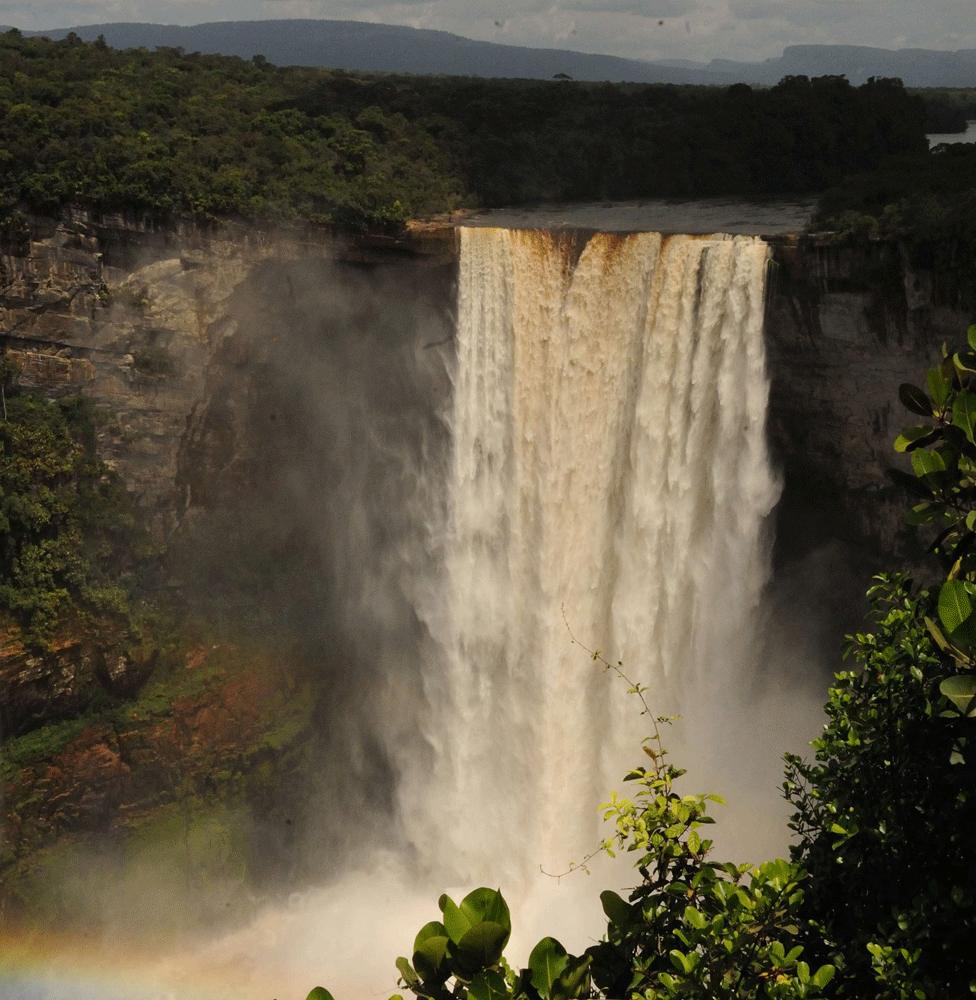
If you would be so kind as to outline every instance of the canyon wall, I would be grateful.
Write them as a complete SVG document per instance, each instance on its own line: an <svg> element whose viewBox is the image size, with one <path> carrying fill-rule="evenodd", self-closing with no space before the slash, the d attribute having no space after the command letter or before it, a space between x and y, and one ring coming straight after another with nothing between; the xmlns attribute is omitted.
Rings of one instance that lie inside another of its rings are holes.
<svg viewBox="0 0 976 1000"><path fill-rule="evenodd" d="M454 233L436 227L400 238L336 237L325 232L151 229L121 218L93 219L84 216L58 223L37 222L28 253L0 255L0 335L23 387L53 395L80 392L94 399L106 416L98 432L101 452L139 498L161 537L168 537L195 503L213 502L215 473L231 477L255 427L246 407L257 404L248 371L265 367L274 354L314 351L294 311L296 297L308 296L302 282L356 285L367 295L367 275L379 278L372 318L424 305L442 318L432 338L451 337L456 258ZM892 458L889 444L904 420L896 396L900 381L921 381L942 342L961 338L969 319L952 306L953 294L933 274L913 269L898 245L872 242L834 244L811 237L774 237L766 328L773 393L770 420L770 440L785 475L784 525L806 523L804 530L780 532L788 549L835 537L871 552L904 544L897 500L882 474ZM254 329L257 316L270 332L264 338Z"/></svg>
<svg viewBox="0 0 976 1000"><path fill-rule="evenodd" d="M781 560L795 558L818 546L838 542L859 559L862 579L878 567L915 562L921 554L920 541L904 524L906 499L885 477L887 467L909 467L891 448L898 431L917 420L899 404L897 390L902 381L924 385L925 373L939 357L940 345L962 343L970 319L956 305L958 296L933 273L914 268L900 245L868 241L840 244L804 237L774 240L773 266L767 303L766 337L772 387L769 426L771 443L784 477L784 493L777 516L777 545Z"/></svg>
<svg viewBox="0 0 976 1000"><path fill-rule="evenodd" d="M78 216L56 222L36 220L31 239L0 253L0 337L21 388L52 397L82 393L97 404L99 451L138 499L154 536L167 550L156 585L232 633L245 618L252 632L273 636L270 650L188 644L166 682L150 679L129 714L99 721L85 715L104 693L133 697L151 674L146 665L125 663L71 634L44 655L25 649L12 624L0 635L0 695L5 733L50 734L5 750L6 830L0 865L16 865L69 831L105 829L159 813L173 802L178 772L192 775L197 796L227 780L240 786L265 825L295 808L265 790L279 782L272 767L296 768L308 733L337 717L356 677L383 670L383 653L418 626L405 599L382 609L383 635L361 636L348 609L371 599L370 582L350 572L356 544L376 545L395 534L424 463L442 460L446 436L442 420L450 393L458 242L450 227L421 228L400 239L338 236L317 230L155 229L137 220ZM811 237L773 237L765 332L771 383L768 436L785 488L776 516L776 563L784 611L794 597L819 605L813 645L831 646L855 619L869 573L900 558L917 560L920 545L903 527L904 500L886 482L892 439L906 419L896 399L900 381L921 382L942 341L957 341L967 323L936 276L912 268L897 245L871 243L832 246ZM356 750L365 773L388 765L366 742ZM280 854L292 833L276 826L260 843ZM262 677L275 676L275 718L262 720L259 704L274 697ZM170 746L163 730L178 720L181 747ZM379 499L368 514L356 500L366 491ZM349 455L369 455L350 474ZM314 691L303 671L314 659Z"/></svg>

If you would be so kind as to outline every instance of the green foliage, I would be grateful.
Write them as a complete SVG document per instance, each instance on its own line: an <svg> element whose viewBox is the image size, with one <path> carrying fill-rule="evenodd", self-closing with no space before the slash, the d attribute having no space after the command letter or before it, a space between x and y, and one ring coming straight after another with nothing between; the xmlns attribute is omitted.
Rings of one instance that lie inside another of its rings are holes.
<svg viewBox="0 0 976 1000"><path fill-rule="evenodd" d="M972 88L926 88L915 92L923 101L926 115L925 128L927 133L945 134L965 132L969 120L976 119L976 91Z"/></svg>
<svg viewBox="0 0 976 1000"><path fill-rule="evenodd" d="M895 450L910 455L913 475L893 471L893 478L907 487L916 499L909 518L913 524L928 528L935 536L930 548L941 560L945 577L939 587L929 631L940 649L952 654L961 669L976 669L976 326L969 328L967 345L951 353L944 347L942 362L926 376L927 391L907 383L901 386L898 395L909 411L926 418L926 422L903 431L895 441ZM960 701L968 686L976 694L976 672L968 678L948 678L945 691L957 707L968 711L968 704Z"/></svg>
<svg viewBox="0 0 976 1000"><path fill-rule="evenodd" d="M682 997L716 1000L739 998L820 998L835 974L829 963L814 970L803 960L796 915L803 898L801 870L783 859L754 867L708 861L711 844L697 831L708 822L705 796L678 796L672 784L683 772L664 762L663 746L653 746L653 767L634 770L628 778L640 786L634 800L612 798L605 815L615 822L616 834L603 845L611 854L617 847L640 854L635 864L643 880L626 901L610 890L600 895L608 921L607 939L574 957L555 938L545 937L531 951L527 968L515 971L502 955L511 930L508 909L499 891L477 889L458 905L446 895L439 900L443 920L427 923L416 936L412 960L398 958L401 985L425 1000L572 1000L576 998L633 996L653 1000Z"/></svg>
<svg viewBox="0 0 976 1000"><path fill-rule="evenodd" d="M941 304L969 309L976 308L976 144L952 144L927 152L901 153L885 158L868 171L854 173L822 194L812 229L833 232L838 238L867 237L898 241L905 248L910 265L933 274L933 297Z"/></svg>
<svg viewBox="0 0 976 1000"><path fill-rule="evenodd" d="M860 669L839 673L829 695L824 733L814 744L815 762L788 755L785 791L795 810L791 825L798 837L792 856L811 873L805 911L818 932L811 935L810 952L838 965L837 996L897 1000L964 996L976 991L976 971L970 947L976 931L976 872L970 858L970 833L976 826L976 760L972 712L976 695L976 326L972 326L960 350L943 349L941 362L927 374L925 389L904 383L898 393L904 407L925 421L900 433L893 447L911 459L911 473L893 469L890 476L914 498L908 521L928 533L942 569L930 590L917 589L905 575L878 576L869 592L875 629L848 637L848 654Z"/></svg>
<svg viewBox="0 0 976 1000"><path fill-rule="evenodd" d="M10 613L23 625L30 640L42 643L67 616L86 612L126 621L129 613L129 592L134 580L136 525L133 509L118 477L97 458L92 409L80 398L51 401L26 395L7 396L7 419L0 421L0 608Z"/></svg>
<svg viewBox="0 0 976 1000"><path fill-rule="evenodd" d="M499 891L478 888L458 904L445 894L440 899L441 919L426 923L415 937L412 959L397 958L401 985L423 1000L575 1000L583 998L632 996L652 1000L681 997L702 1000L814 998L823 996L836 971L829 963L814 969L804 960L797 914L803 899L804 872L783 859L755 866L710 861L711 842L699 832L712 821L705 806L715 796L680 796L673 785L683 772L669 763L660 737L660 717L644 749L652 764L634 769L626 778L638 787L632 800L613 796L604 808L605 819L614 821L615 832L600 848L612 855L619 850L634 853L641 883L626 900L608 890L600 896L609 923L605 939L578 956L571 955L558 940L546 936L531 951L527 968L516 970L503 957L512 928L508 907ZM644 699L639 684L630 689Z"/></svg>
<svg viewBox="0 0 976 1000"><path fill-rule="evenodd" d="M638 767L626 777L638 787L633 798L612 797L603 814L615 824L615 835L604 844L610 854L623 850L634 853L642 881L626 901L610 891L600 897L609 922L606 941L588 950L593 959L593 979L602 996L640 995L649 1000L677 997L708 999L819 997L835 972L828 963L814 970L803 960L796 915L804 897L802 869L781 859L756 866L710 860L712 841L702 836L702 829L713 822L706 809L713 796L679 795L673 784L685 773L668 762L658 727L666 720L658 719L654 737L644 745L651 766Z"/></svg>
<svg viewBox="0 0 976 1000"><path fill-rule="evenodd" d="M854 88L841 78L792 78L770 89L654 86L356 75L167 49L115 51L97 43L54 42L10 32L0 36L0 238L21 239L17 209L52 214L73 203L105 211L129 210L161 217L186 214L202 221L231 217L270 221L302 219L364 229L396 231L410 217L474 205L487 206L550 199L772 194L822 190L851 172L871 169L886 155L924 151L924 104L889 80Z"/></svg>
<svg viewBox="0 0 976 1000"><path fill-rule="evenodd" d="M860 669L839 673L828 697L824 734L814 742L815 762L788 755L785 794L796 809L791 825L798 837L792 856L811 873L804 910L821 932L810 935L810 953L838 965L838 997L931 998L965 996L976 983L971 947L976 921L976 876L970 858L970 833L976 826L976 764L965 750L972 740L971 721L962 717L940 688L963 677L960 664L940 651L930 626L934 595L914 590L907 578L878 576L870 592L875 630L848 637L848 654Z"/></svg>

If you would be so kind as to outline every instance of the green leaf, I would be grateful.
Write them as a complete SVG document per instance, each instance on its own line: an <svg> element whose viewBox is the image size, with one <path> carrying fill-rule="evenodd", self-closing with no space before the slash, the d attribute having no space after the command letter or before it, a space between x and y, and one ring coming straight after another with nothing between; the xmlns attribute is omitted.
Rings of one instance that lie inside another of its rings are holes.
<svg viewBox="0 0 976 1000"><path fill-rule="evenodd" d="M313 989L307 996L306 1000L334 1000L334 999L331 993L323 987L319 986Z"/></svg>
<svg viewBox="0 0 976 1000"><path fill-rule="evenodd" d="M909 383L902 383L898 391L900 400L905 408L918 415L931 418L933 409L931 402L923 390Z"/></svg>
<svg viewBox="0 0 976 1000"><path fill-rule="evenodd" d="M812 983L820 989L825 988L834 978L836 970L833 965L827 964L822 966L815 972L811 978Z"/></svg>
<svg viewBox="0 0 976 1000"><path fill-rule="evenodd" d="M940 591L938 601L938 616L950 635L962 626L972 616L973 608L966 586L961 581L954 580L945 582Z"/></svg>
<svg viewBox="0 0 976 1000"><path fill-rule="evenodd" d="M920 449L912 452L911 459L914 472L920 478L946 471L946 466L942 457L938 452Z"/></svg>
<svg viewBox="0 0 976 1000"><path fill-rule="evenodd" d="M974 436L976 429L976 394L961 391L955 398L953 404L953 424L963 430L970 443L976 443Z"/></svg>
<svg viewBox="0 0 976 1000"><path fill-rule="evenodd" d="M904 489L913 495L919 498L930 498L932 494L931 489L921 482L913 475L897 469L889 468L885 473L888 479L890 480L897 486Z"/></svg>
<svg viewBox="0 0 976 1000"><path fill-rule="evenodd" d="M929 502L923 502L913 506L906 516L906 523L917 526L929 523L941 514L941 510L939 506Z"/></svg>
<svg viewBox="0 0 976 1000"><path fill-rule="evenodd" d="M467 1000L503 1000L511 995L504 976L501 972L493 970L487 970L477 974L471 981L467 990Z"/></svg>
<svg viewBox="0 0 976 1000"><path fill-rule="evenodd" d="M925 617L924 620L926 627L939 649L943 652L949 651L949 644L942 632L931 618Z"/></svg>
<svg viewBox="0 0 976 1000"><path fill-rule="evenodd" d="M626 928L633 921L633 907L616 893L610 890L606 890L600 893L601 904L604 912L610 922L620 928Z"/></svg>
<svg viewBox="0 0 976 1000"><path fill-rule="evenodd" d="M976 675L957 675L943 680L940 685L940 692L947 698L964 714L969 714L976 698Z"/></svg>
<svg viewBox="0 0 976 1000"><path fill-rule="evenodd" d="M449 896L445 894L440 897L439 904L444 919L443 922L447 933L452 942L458 944L463 936L472 926L472 922L460 909Z"/></svg>
<svg viewBox="0 0 976 1000"><path fill-rule="evenodd" d="M922 447L936 440L941 434L940 430L927 425L906 428L896 439L894 443L895 450L899 452L906 452L918 447Z"/></svg>
<svg viewBox="0 0 976 1000"><path fill-rule="evenodd" d="M951 390L951 382L941 368L930 369L927 375L926 384L928 389L928 393L937 408L943 408L947 402L949 394Z"/></svg>
<svg viewBox="0 0 976 1000"><path fill-rule="evenodd" d="M672 949L668 954L673 965L677 970L685 975L690 975L694 970L697 964L698 955L694 952L686 954L677 949Z"/></svg>
<svg viewBox="0 0 976 1000"><path fill-rule="evenodd" d="M658 974L658 979L671 995L677 994L678 984L674 977L667 973L662 972Z"/></svg>
<svg viewBox="0 0 976 1000"><path fill-rule="evenodd" d="M436 921L432 921L424 925L415 937L414 946L414 950L418 949L425 941L433 937L448 936L445 926L440 922Z"/></svg>
<svg viewBox="0 0 976 1000"><path fill-rule="evenodd" d="M976 324L968 326L967 335L967 340L970 348L976 351Z"/></svg>
<svg viewBox="0 0 976 1000"><path fill-rule="evenodd" d="M544 1000L549 1000L553 984L569 963L568 953L559 941L551 937L546 937L539 941L533 949L528 960L532 985Z"/></svg>
<svg viewBox="0 0 976 1000"><path fill-rule="evenodd" d="M442 983L452 974L448 960L449 938L445 935L428 936L416 946L413 955L413 964L417 973L425 983Z"/></svg>
<svg viewBox="0 0 976 1000"><path fill-rule="evenodd" d="M511 919L509 909L500 891L482 887L472 891L462 901L459 908L472 926L482 921L488 921L496 923L511 931Z"/></svg>
<svg viewBox="0 0 976 1000"><path fill-rule="evenodd" d="M552 984L551 993L553 1000L575 1000L588 992L589 982L589 971L592 960L592 956L587 955L579 958L570 958L566 967Z"/></svg>
<svg viewBox="0 0 976 1000"><path fill-rule="evenodd" d="M420 985L420 980L410 963L406 958L401 956L397 958L396 965L405 984L409 986L415 986Z"/></svg>
<svg viewBox="0 0 976 1000"><path fill-rule="evenodd" d="M473 973L495 965L500 959L510 934L509 929L492 921L482 921L472 927L466 932L453 950L454 954L465 971Z"/></svg>

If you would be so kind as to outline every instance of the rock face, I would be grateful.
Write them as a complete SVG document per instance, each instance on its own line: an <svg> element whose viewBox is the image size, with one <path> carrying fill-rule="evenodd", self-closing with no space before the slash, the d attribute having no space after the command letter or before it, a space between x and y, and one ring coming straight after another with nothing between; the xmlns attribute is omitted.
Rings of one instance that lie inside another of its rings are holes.
<svg viewBox="0 0 976 1000"><path fill-rule="evenodd" d="M37 223L29 243L1 259L0 335L20 388L52 397L82 393L97 404L99 453L122 477L169 553L165 583L221 636L248 629L259 648L220 659L177 646L149 678L153 663L134 659L113 637L66 629L44 652L27 648L13 625L0 636L0 715L5 814L0 851L0 913L52 904L57 914L79 909L98 886L87 885L73 904L59 889L93 866L91 854L111 845L113 866L130 842L184 842L186 824L199 826L202 846L247 831L232 853L253 857L249 875L294 864L291 789L309 785L289 777L316 744L310 720L316 705L343 703L343 644L322 609L341 600L343 581L328 573L334 525L345 518L336 489L347 450L371 445L350 440L361 395L386 414L368 433L410 435L410 427L437 423L435 396L446 389L443 363L428 388L409 371L430 368L425 344L449 342L454 239L443 231L407 242L374 237L342 242L322 234L156 232L132 220L74 218L55 224ZM396 473L383 479L383 452L378 449L362 488L389 490L391 518L402 487ZM314 686L304 680L311 648L336 650L313 664ZM214 808L237 817L229 825L214 819ZM386 518L363 530L388 531Z"/></svg>
<svg viewBox="0 0 976 1000"><path fill-rule="evenodd" d="M324 338L340 336L342 324L368 326L395 311L441 313L430 340L450 338L455 244L449 227L423 227L406 239L372 238L338 240L326 234L180 230L154 231L132 220L78 217L57 224L38 222L27 254L0 257L0 334L23 387L50 394L81 392L97 400L106 415L99 442L103 457L117 468L152 520L160 539L171 535L185 514L259 475L250 438L274 434L274 374L314 358ZM773 263L767 319L769 362L773 384L770 433L786 482L779 537L795 535L811 545L834 536L869 551L901 545L900 501L887 486L883 470L891 462L890 442L903 420L895 398L900 381L920 380L942 342L960 337L968 319L953 307L953 295L934 275L912 270L897 245L873 243L833 246L808 238L773 237ZM310 329L311 288L318 288L319 330ZM358 298L358 315L349 305L349 293Z"/></svg>
<svg viewBox="0 0 976 1000"><path fill-rule="evenodd" d="M135 701L111 707L9 744L2 765L4 784L4 836L0 862L0 900L11 914L32 906L36 898L58 895L65 849L83 865L83 859L156 824L166 807L177 805L189 816L210 813L216 806L262 804L265 817L282 809L297 817L300 806L289 797L286 779L296 768L311 724L315 701L310 685L265 653L244 646L195 646L154 678ZM274 827L278 839L290 837L291 817L281 813ZM66 916L71 917L71 900L63 900Z"/></svg>
<svg viewBox="0 0 976 1000"><path fill-rule="evenodd" d="M84 712L101 696L125 697L135 694L154 666L154 655L136 659L104 633L95 638L81 629L65 629L42 651L26 647L19 629L13 624L0 631L0 730L5 738L19 736L44 724L73 718Z"/></svg>
<svg viewBox="0 0 976 1000"><path fill-rule="evenodd" d="M399 537L427 463L441 460L447 436L441 418L450 389L456 256L454 234L447 226L423 229L404 239L338 239L325 233L156 230L135 220L77 217L55 223L37 221L29 241L0 258L0 337L21 388L52 396L82 392L104 413L98 432L101 456L118 470L169 553L166 584L218 625L288 633L320 651L314 696L271 656L230 656L214 667L212 653L183 651L134 698L154 666L125 656L104 637L63 634L44 655L25 648L12 627L0 634L0 722L4 735L5 829L1 878L19 899L34 890L39 857L76 838L119 838L180 799L226 799L232 788L271 816L280 799L246 777L300 745L315 697L340 714L351 674L368 668L374 649L348 608L375 599L367 583L342 576L359 546ZM885 480L892 439L904 420L896 402L899 382L920 381L943 341L959 339L967 323L934 275L912 271L895 245L827 246L807 237L775 239L766 328L771 382L770 437L786 486L776 517L778 567L782 576L834 545L843 548L842 570L857 596L870 572L896 552L914 559L919 546L901 527L904 503ZM394 637L419 627L402 588L386 579L381 592L396 596L375 615ZM382 572L402 573L402 556ZM846 593L832 578L825 592ZM281 845L276 825L267 843Z"/></svg>
<svg viewBox="0 0 976 1000"><path fill-rule="evenodd" d="M864 581L878 565L892 566L894 558L914 561L920 553L919 541L904 527L905 498L887 479L884 470L900 463L891 446L901 428L916 421L897 401L899 383L924 384L925 371L937 361L941 344L963 341L969 320L957 307L953 289L939 286L938 276L913 270L897 245L874 243L835 246L806 238L775 243L766 328L771 381L770 437L784 476L784 492L777 518L777 546L783 560L832 542L842 542L861 562L859 577Z"/></svg>

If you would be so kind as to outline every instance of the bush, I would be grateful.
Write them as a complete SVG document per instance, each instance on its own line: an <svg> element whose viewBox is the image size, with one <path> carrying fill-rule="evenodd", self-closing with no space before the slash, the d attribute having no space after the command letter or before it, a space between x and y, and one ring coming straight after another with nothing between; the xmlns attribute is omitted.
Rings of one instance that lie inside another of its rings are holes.
<svg viewBox="0 0 976 1000"><path fill-rule="evenodd" d="M879 576L870 591L875 629L849 637L848 653L860 669L838 674L827 704L827 722L812 764L789 756L785 792L796 809L791 825L799 837L792 856L811 873L806 911L821 933L811 939L811 952L838 965L838 997L923 998L961 997L976 991L976 964L971 951L976 932L976 870L971 857L971 833L976 827L976 719L976 358L976 329L972 327L966 348L951 354L946 348L941 363L928 374L926 390L905 383L898 392L904 406L927 421L900 434L895 449L911 456L912 472L890 473L915 498L909 521L935 534L930 549L941 559L942 571L930 589L918 589L904 576Z"/></svg>
<svg viewBox="0 0 976 1000"><path fill-rule="evenodd" d="M0 423L0 606L22 624L30 641L42 644L59 624L72 615L91 613L106 614L124 620L128 614L128 596L135 568L134 543L138 535L134 509L117 475L96 457L93 407L86 401L77 398L54 401L15 393L6 397L6 418Z"/></svg>
<svg viewBox="0 0 976 1000"><path fill-rule="evenodd" d="M805 872L784 859L753 866L711 860L712 842L700 832L713 822L706 808L714 796L678 794L674 785L684 772L670 763L661 735L668 718L653 718L653 734L643 746L650 763L636 767L625 778L637 788L633 798L614 797L602 808L615 831L600 847L612 856L619 850L633 854L641 882L625 900L610 890L600 896L608 922L606 938L574 957L555 938L544 937L531 952L527 969L514 970L503 957L511 930L510 913L500 891L478 888L458 904L444 894L439 900L441 919L428 922L415 937L412 958L397 959L401 984L423 1000L573 1000L584 997L717 1000L805 1000L822 996L835 972L829 963L813 970L802 958L799 919ZM629 683L649 713L643 690L597 652L590 655ZM307 1000L332 1000L327 991L318 986Z"/></svg>
<svg viewBox="0 0 976 1000"><path fill-rule="evenodd" d="M796 809L791 824L798 837L792 858L811 873L804 911L818 929L807 941L812 956L838 965L837 996L857 998L938 998L967 996L976 981L971 945L976 928L976 871L970 855L971 833L976 825L976 760L953 757L955 745L972 727L938 689L946 676L956 671L940 652L925 622L935 603L928 591L916 591L906 577L878 577L870 592L875 629L849 637L848 653L859 669L839 673L826 703L827 721L823 735L813 743L817 758L811 763L789 755L785 793Z"/></svg>

